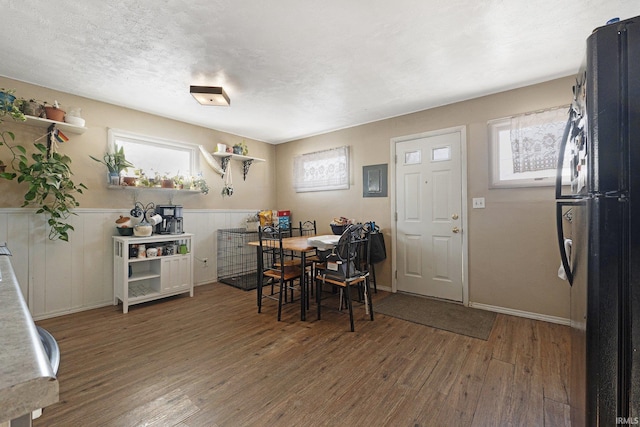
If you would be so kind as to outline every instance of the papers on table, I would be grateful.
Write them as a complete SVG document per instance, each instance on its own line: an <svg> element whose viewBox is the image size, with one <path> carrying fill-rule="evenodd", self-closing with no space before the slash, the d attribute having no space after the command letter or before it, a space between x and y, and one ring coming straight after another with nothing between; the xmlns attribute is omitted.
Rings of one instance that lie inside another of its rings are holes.
<svg viewBox="0 0 640 427"><path fill-rule="evenodd" d="M333 248L338 242L341 236L339 235L320 235L318 236L309 237L307 240L308 245L315 247L321 250L329 250Z"/></svg>

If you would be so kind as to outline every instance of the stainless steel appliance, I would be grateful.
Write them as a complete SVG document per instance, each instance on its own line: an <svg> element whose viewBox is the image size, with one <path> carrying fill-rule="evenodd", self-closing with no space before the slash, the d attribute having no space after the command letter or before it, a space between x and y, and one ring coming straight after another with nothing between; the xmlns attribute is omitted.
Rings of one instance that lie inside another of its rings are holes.
<svg viewBox="0 0 640 427"><path fill-rule="evenodd" d="M570 398L573 426L610 426L622 424L638 424L640 415L640 122L640 16L597 28L587 39L586 59L577 77L568 125L565 131L564 142L570 149L572 175L570 192L563 193L561 184L562 154L559 163L556 185L558 237L563 267L571 287L571 307L572 347ZM568 254L564 233L567 217L571 218L571 250Z"/></svg>
<svg viewBox="0 0 640 427"><path fill-rule="evenodd" d="M155 214L160 215L162 219L155 227L155 233L160 234L180 234L184 233L183 220L183 207L179 205L155 205Z"/></svg>

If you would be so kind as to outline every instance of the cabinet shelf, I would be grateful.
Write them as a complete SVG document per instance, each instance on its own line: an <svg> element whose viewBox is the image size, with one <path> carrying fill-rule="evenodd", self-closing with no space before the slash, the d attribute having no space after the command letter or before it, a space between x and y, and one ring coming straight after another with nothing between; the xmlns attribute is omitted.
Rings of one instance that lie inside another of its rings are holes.
<svg viewBox="0 0 640 427"><path fill-rule="evenodd" d="M66 132L77 134L82 134L88 129L85 127L74 125L68 123L55 121L53 120L41 118L33 116L25 115L27 125L35 126L45 128L47 128L53 125L61 131Z"/></svg>
<svg viewBox="0 0 640 427"><path fill-rule="evenodd" d="M161 275L157 273L149 272L143 272L139 273L135 273L127 279L130 283L132 282L145 280L150 279L161 277Z"/></svg>
<svg viewBox="0 0 640 427"><path fill-rule="evenodd" d="M243 180L245 180L248 173L250 167L253 162L265 162L265 159L223 152L216 152L212 154L213 156L220 159L220 163L222 168L225 173L227 168L229 160L234 160L241 161L243 165Z"/></svg>

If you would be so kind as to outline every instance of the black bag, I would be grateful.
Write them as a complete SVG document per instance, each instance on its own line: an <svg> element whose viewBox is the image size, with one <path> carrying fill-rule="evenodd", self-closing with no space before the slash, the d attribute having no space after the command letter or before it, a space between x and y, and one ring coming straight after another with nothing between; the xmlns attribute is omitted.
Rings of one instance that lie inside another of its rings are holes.
<svg viewBox="0 0 640 427"><path fill-rule="evenodd" d="M386 259L386 249L384 241L384 235L381 233L372 233L369 235L370 241L370 248L371 252L370 256L370 260L371 264L380 262Z"/></svg>

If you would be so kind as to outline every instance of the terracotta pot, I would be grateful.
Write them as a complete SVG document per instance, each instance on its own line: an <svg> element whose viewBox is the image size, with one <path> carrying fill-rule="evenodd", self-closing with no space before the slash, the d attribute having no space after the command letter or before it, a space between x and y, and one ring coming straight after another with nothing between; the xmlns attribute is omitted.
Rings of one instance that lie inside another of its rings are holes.
<svg viewBox="0 0 640 427"><path fill-rule="evenodd" d="M167 179L163 179L161 184L162 188L174 188L174 184L173 180Z"/></svg>
<svg viewBox="0 0 640 427"><path fill-rule="evenodd" d="M45 106L46 116L47 119L62 122L64 121L65 111L59 108L57 108L50 106Z"/></svg>
<svg viewBox="0 0 640 427"><path fill-rule="evenodd" d="M125 185L130 186L136 186L136 177L128 177L124 176L126 177L122 177L122 181L123 181Z"/></svg>

